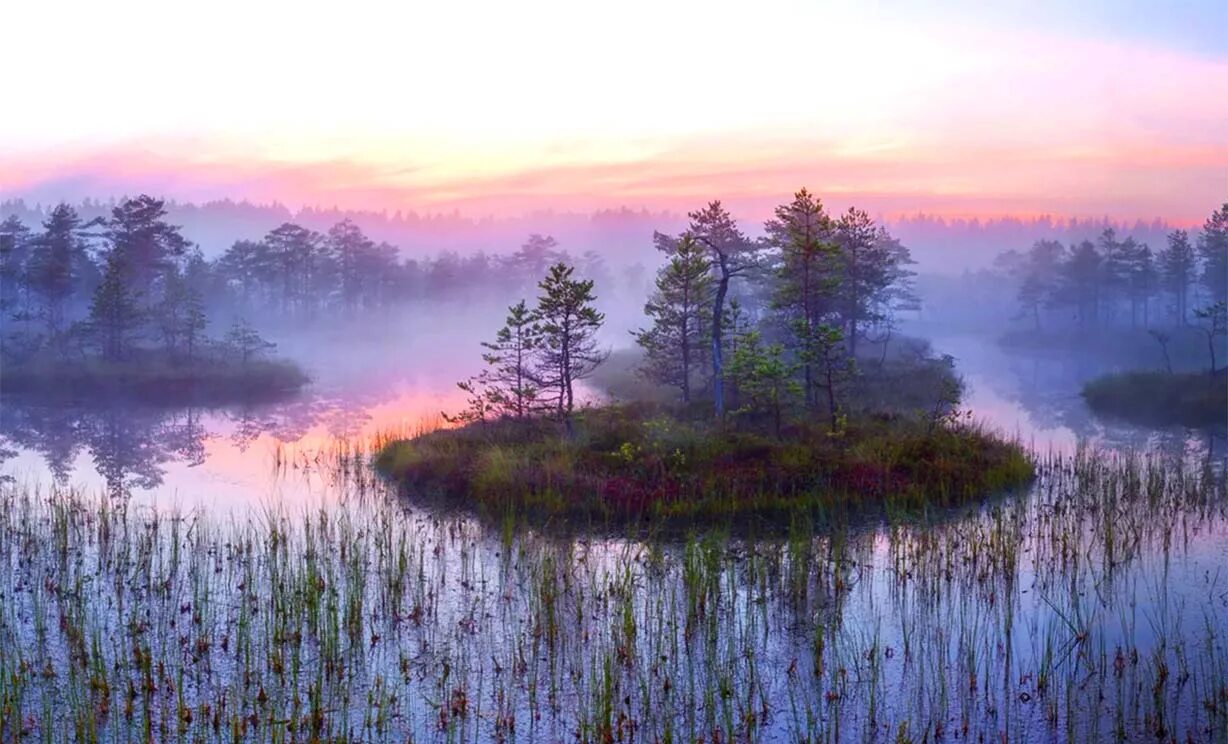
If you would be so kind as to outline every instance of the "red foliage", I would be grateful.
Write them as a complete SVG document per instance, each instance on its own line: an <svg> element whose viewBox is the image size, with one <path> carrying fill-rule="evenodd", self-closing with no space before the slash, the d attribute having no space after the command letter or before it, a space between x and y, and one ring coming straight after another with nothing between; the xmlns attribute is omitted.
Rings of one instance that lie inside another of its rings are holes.
<svg viewBox="0 0 1228 744"><path fill-rule="evenodd" d="M881 496L906 490L908 486L908 480L901 474L882 465L865 462L853 462L839 466L833 474L833 485L838 491L875 496Z"/></svg>
<svg viewBox="0 0 1228 744"><path fill-rule="evenodd" d="M642 514L651 509L653 505L660 503L669 503L680 497L680 486L673 478L664 478L651 481L625 476L609 476L604 480L601 490L602 498L609 509L622 515L635 515Z"/></svg>

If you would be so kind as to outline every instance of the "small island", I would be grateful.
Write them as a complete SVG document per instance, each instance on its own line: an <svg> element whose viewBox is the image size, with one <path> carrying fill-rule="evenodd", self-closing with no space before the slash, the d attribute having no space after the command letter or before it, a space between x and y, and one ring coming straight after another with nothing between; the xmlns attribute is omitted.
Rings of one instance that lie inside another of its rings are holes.
<svg viewBox="0 0 1228 744"><path fill-rule="evenodd" d="M1223 427L1228 425L1228 374L1221 370L1215 374L1204 372L1170 373L1159 371L1135 371L1103 376L1086 383L1082 394L1089 407L1098 414L1145 426L1183 426L1191 428Z"/></svg>
<svg viewBox="0 0 1228 744"><path fill-rule="evenodd" d="M242 317L232 317L228 330L219 339L208 335L210 309L204 299L211 277L202 253L165 220L164 202L143 196L124 200L112 210L110 218L83 222L72 207L62 203L52 211L38 234L13 219L0 226L0 269L6 290L2 309L6 320L0 338L0 391L7 395L81 400L103 396L156 405L204 404L210 405L278 399L293 394L309 382L308 376L292 362L267 356L276 348Z"/></svg>
<svg viewBox="0 0 1228 744"><path fill-rule="evenodd" d="M1204 339L1209 366L1202 370L1176 372L1169 349L1170 334L1154 331L1152 335L1161 347L1165 367L1163 371L1136 370L1101 376L1085 384L1082 394L1089 407L1098 414L1145 426L1183 426L1191 428L1228 427L1228 367L1219 368L1217 347L1228 333L1228 303L1221 301L1195 312L1196 324L1190 329L1200 332Z"/></svg>
<svg viewBox="0 0 1228 744"><path fill-rule="evenodd" d="M568 430L553 421L503 419L473 423L387 444L376 465L418 495L441 499L496 519L511 515L538 522L554 519L596 523L642 522L678 526L751 518L780 527L797 514L843 516L852 513L950 506L973 501L1030 482L1034 468L1019 446L970 425L929 427L897 418L870 418L850 423L835 437L823 427L794 424L780 437L688 420L673 410L650 405L610 405L578 411Z"/></svg>
<svg viewBox="0 0 1228 744"><path fill-rule="evenodd" d="M187 364L167 357L158 351L138 350L123 359L90 358L69 362L52 359L41 359L6 367L0 375L0 393L41 399L78 400L101 397L132 400L151 405L221 405L240 402L270 402L293 395L310 382L310 378L293 362L274 358L243 361L221 342L217 351Z"/></svg>
<svg viewBox="0 0 1228 744"><path fill-rule="evenodd" d="M376 458L377 467L412 495L471 510L489 519L680 527L706 523L783 528L801 519L843 518L854 512L894 513L975 502L1031 481L1034 465L1021 446L981 429L958 410L962 386L951 358L934 356L925 342L890 336L892 303L910 302L906 251L861 211L832 220L804 189L767 226L768 240L750 241L738 231L718 201L691 215L691 229L678 236L657 235L658 246L668 257L644 310L652 325L633 333L637 349L610 354L596 340L605 316L595 308L594 285L561 259L550 268L534 308L522 301L510 308L504 325L484 348L485 371L458 384L470 398L466 410L445 418L454 426L386 444ZM727 300L734 278L754 288ZM580 380L595 400L577 404Z"/></svg>

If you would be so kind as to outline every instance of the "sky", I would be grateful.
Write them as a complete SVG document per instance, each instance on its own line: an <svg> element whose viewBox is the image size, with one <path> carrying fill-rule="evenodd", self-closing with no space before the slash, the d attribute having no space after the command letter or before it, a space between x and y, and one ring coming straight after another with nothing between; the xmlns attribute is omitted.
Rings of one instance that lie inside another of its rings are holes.
<svg viewBox="0 0 1228 744"><path fill-rule="evenodd" d="M491 2L180 0L12 0L0 10L0 196L45 202L148 192L182 200L229 198L288 204L499 215L626 206L683 211L715 198L759 214L804 185L836 206L855 204L887 216L918 212L963 217L1054 215L1199 222L1228 196L1228 1L996 2L742 2L530 0Z"/></svg>

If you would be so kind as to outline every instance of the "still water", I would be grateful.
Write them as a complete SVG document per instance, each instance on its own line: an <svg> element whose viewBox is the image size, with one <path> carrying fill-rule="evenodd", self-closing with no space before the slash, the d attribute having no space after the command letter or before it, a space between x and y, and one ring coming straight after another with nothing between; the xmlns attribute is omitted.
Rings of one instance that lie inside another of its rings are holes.
<svg viewBox="0 0 1228 744"><path fill-rule="evenodd" d="M389 508L390 494L336 468L338 447L383 433L411 431L460 403L453 384L471 364L473 340L442 332L389 358L388 349L339 355L318 367L312 389L292 402L217 410L139 410L96 403L49 407L4 400L0 415L5 475L17 483L80 485L86 492L127 491L135 502L214 514L269 506L347 505L341 516L312 522L260 520L257 527L190 529L186 538L159 521L149 545L177 545L167 578L144 587L142 616L154 636L177 637L176 618L204 613L194 653L162 652L179 681L180 708L147 705L152 727L184 731L183 706L216 711L219 700L254 711L320 704L302 720L364 740L689 741L1024 740L1228 740L1228 523L1223 484L1223 434L1144 430L1094 419L1077 395L1082 380L1103 371L1090 362L1010 356L980 337L942 338L935 350L954 355L968 385L965 405L979 419L1030 445L1046 462L1034 487L956 512L756 543L713 536L659 544L489 529L468 519ZM38 596L48 581L75 586L86 638L126 624L112 587L134 579L107 575L113 541L97 543L64 560L29 538L2 544L5 648L0 662L42 654L70 667L71 649L39 642L36 617L59 598ZM32 708L30 731L56 725L37 714L71 704L55 683L34 681L21 699ZM4 505L15 525L60 519L19 498ZM263 741L284 721L271 716L237 739ZM68 510L84 535L111 517ZM242 671L218 639L247 638ZM105 722L103 740L125 740L126 723L115 715ZM309 674L281 672L287 643ZM328 635L327 618L344 618L347 634ZM97 652L120 670L127 650ZM251 606L272 620L252 624ZM311 600L316 582L330 591Z"/></svg>
<svg viewBox="0 0 1228 744"><path fill-rule="evenodd" d="M306 500L327 490L311 466L317 455L338 441L362 442L377 434L404 432L438 421L442 412L455 410L464 403L454 384L474 365L478 340L463 333L439 331L389 352L381 347L350 347L309 367L315 384L290 401L212 409L145 408L131 403L92 400L53 404L7 399L0 406L0 474L17 480L51 482L94 490L122 491L140 498L187 507L197 504L233 510L255 502ZM1199 451L1221 456L1226 450L1223 432L1155 431L1095 418L1078 395L1082 382L1106 370L1093 360L1011 355L984 336L962 336L937 340L935 350L953 355L967 386L964 405L977 419L1041 452L1073 453L1080 441L1118 450ZM274 465L286 460L293 477Z"/></svg>

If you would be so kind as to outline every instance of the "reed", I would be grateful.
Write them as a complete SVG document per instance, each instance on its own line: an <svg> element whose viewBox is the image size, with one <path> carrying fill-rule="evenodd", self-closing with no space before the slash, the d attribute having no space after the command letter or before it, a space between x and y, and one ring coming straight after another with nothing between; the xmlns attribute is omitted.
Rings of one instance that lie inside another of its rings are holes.
<svg viewBox="0 0 1228 744"><path fill-rule="evenodd" d="M339 442L318 455L282 453L286 477L332 475L338 483L359 483L346 498L320 508L272 506L227 520L206 512L176 513L76 491L0 483L0 739L7 741L187 742L458 741L632 741L1038 739L1228 741L1228 587L1216 564L1228 532L1228 499L1222 470L1186 460L1093 451L1037 456L1036 479L1029 491L955 509L841 524L794 521L786 536L742 535L730 525L653 539L558 534L406 505L353 464L370 462L372 444Z"/></svg>

